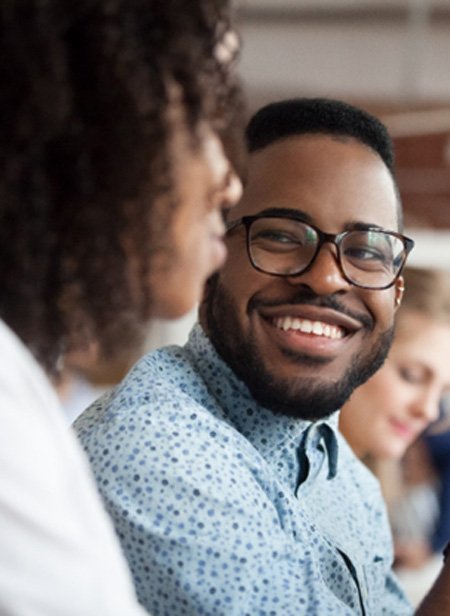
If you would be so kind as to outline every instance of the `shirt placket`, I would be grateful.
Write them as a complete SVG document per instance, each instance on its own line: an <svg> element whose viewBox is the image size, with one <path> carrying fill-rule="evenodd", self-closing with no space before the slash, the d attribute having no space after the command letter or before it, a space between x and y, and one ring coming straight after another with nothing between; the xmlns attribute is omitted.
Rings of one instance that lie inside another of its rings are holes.
<svg viewBox="0 0 450 616"><path fill-rule="evenodd" d="M321 475L325 475L324 480L332 478L336 473L336 462L337 454L335 438L330 427L325 424L311 424L304 433L298 451L299 470L295 494L298 499L306 498L311 495ZM343 562L348 573L353 580L359 601L361 616L367 616L368 592L364 576L347 554L332 544L331 549L335 550Z"/></svg>

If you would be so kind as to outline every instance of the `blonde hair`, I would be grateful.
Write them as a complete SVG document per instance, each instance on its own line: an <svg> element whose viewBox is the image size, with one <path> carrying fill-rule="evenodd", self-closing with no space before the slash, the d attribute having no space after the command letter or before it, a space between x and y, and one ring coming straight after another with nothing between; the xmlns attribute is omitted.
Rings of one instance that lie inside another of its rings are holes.
<svg viewBox="0 0 450 616"><path fill-rule="evenodd" d="M402 313L413 311L418 313L439 323L450 324L450 271L431 269L409 267L404 270L405 289L402 304L397 313L397 323L401 325Z"/></svg>
<svg viewBox="0 0 450 616"><path fill-rule="evenodd" d="M439 324L450 325L450 271L435 269L426 269L409 267L404 270L403 274L405 281L405 291L402 304L398 311L396 321L396 337L404 333L410 335L410 332L406 332L406 327L402 329L402 315L414 312L434 321ZM447 410L444 415L431 429L432 433L438 433L450 429L450 414ZM450 395L445 396L446 406L450 406Z"/></svg>

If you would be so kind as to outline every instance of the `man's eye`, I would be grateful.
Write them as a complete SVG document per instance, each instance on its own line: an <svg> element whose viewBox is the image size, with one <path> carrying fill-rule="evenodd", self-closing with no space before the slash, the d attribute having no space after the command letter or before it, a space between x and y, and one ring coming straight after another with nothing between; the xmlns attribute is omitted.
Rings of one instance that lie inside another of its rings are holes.
<svg viewBox="0 0 450 616"><path fill-rule="evenodd" d="M364 246L347 247L343 256L346 260L347 264L362 271L371 272L391 272L393 267L392 256L387 255L386 252L377 249L373 247Z"/></svg>
<svg viewBox="0 0 450 616"><path fill-rule="evenodd" d="M379 263L386 263L388 259L386 254L374 248L366 247L355 247L346 249L345 254L346 257L353 260L366 261L373 261Z"/></svg>
<svg viewBox="0 0 450 616"><path fill-rule="evenodd" d="M301 243L298 237L296 237L291 234L273 229L274 230L270 230L261 231L255 236L251 239L254 241L269 242L284 244L293 244L297 245Z"/></svg>

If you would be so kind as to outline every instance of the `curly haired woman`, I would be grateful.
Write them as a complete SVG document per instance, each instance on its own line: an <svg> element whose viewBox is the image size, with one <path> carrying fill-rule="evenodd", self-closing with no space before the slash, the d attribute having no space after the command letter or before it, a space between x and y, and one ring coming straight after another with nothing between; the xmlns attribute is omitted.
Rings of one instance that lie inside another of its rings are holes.
<svg viewBox="0 0 450 616"><path fill-rule="evenodd" d="M0 613L10 616L129 616L142 613L134 597L128 572L78 446L66 431L53 388L62 369L65 354L96 342L103 357L111 358L136 344L151 316L177 317L190 309L199 297L204 279L224 261L222 209L233 204L241 188L223 148L226 135L227 150L239 155L238 123L241 112L240 95L232 67L238 44L230 25L227 0L5 0L0 9L0 287L0 424Z"/></svg>

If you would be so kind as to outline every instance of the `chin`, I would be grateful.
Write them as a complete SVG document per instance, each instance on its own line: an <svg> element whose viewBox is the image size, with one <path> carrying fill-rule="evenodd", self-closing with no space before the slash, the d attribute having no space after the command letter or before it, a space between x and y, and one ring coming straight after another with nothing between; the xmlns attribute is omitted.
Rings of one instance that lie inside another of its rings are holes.
<svg viewBox="0 0 450 616"><path fill-rule="evenodd" d="M380 450L377 457L384 460L388 460L397 461L401 459L405 453L407 448L409 445L393 443L391 446L386 448L386 445Z"/></svg>

